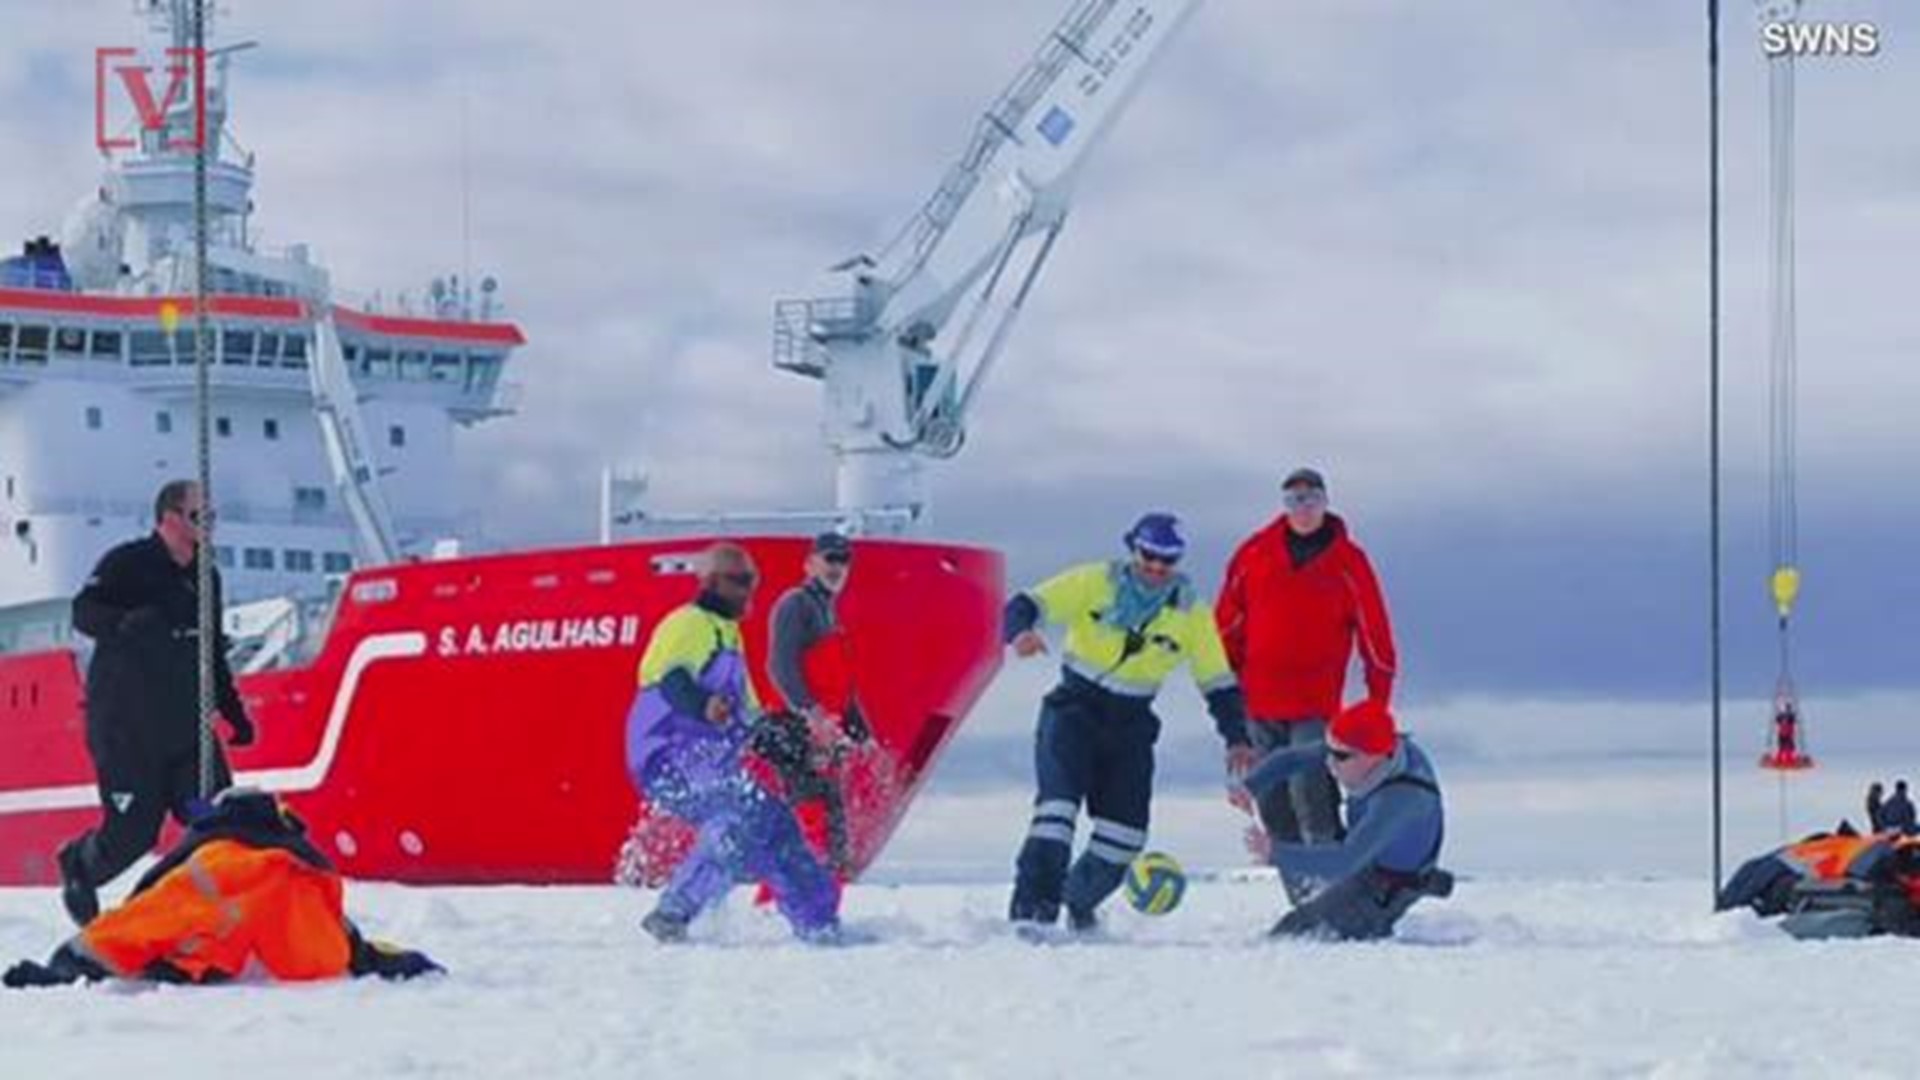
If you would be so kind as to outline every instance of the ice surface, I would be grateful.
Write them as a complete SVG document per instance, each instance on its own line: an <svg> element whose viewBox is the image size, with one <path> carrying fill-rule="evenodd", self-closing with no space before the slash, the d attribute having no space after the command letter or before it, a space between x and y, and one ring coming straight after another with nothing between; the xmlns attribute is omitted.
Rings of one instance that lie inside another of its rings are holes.
<svg viewBox="0 0 1920 1080"><path fill-rule="evenodd" d="M1024 822L1020 792L934 795L922 802L869 882L849 890L848 925L873 942L830 950L801 947L742 890L682 948L657 947L636 929L650 895L616 888L421 889L355 883L348 903L369 930L429 950L453 970L450 978L399 986L60 989L0 995L0 1077L553 1077L1606 1076L1905 1076L1917 944L1903 941L1796 943L1751 916L1707 914L1704 811L1694 770L1643 768L1633 777L1583 771L1524 779L1454 772L1454 866L1465 878L1452 900L1417 907L1394 943L1340 946L1262 941L1282 902L1269 877L1238 871L1235 816L1209 791L1167 796L1156 804L1155 844L1185 859L1196 879L1180 911L1154 920L1113 905L1100 942L1040 948L1014 939L1002 925L1006 868ZM50 890L0 890L0 954L41 956L65 930ZM1738 782L1745 834L1770 832L1772 788ZM1851 798L1851 778L1839 773L1801 790L1802 800Z"/></svg>

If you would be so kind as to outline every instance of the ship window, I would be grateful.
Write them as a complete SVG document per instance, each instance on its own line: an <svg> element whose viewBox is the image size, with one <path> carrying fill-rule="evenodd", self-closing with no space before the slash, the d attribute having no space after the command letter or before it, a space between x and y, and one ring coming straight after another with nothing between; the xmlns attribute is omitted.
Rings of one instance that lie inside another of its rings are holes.
<svg viewBox="0 0 1920 1080"><path fill-rule="evenodd" d="M215 545L215 564L221 568L230 569L234 566L234 552L232 546L222 545Z"/></svg>
<svg viewBox="0 0 1920 1080"><path fill-rule="evenodd" d="M274 566L274 558L273 551L268 548L249 547L244 550L243 559L245 568L249 570L272 570Z"/></svg>
<svg viewBox="0 0 1920 1080"><path fill-rule="evenodd" d="M349 554L342 552L326 552L323 556L323 571L330 574L346 573L352 570L352 560Z"/></svg>
<svg viewBox="0 0 1920 1080"><path fill-rule="evenodd" d="M433 381L444 382L456 381L460 377L462 366L462 359L458 354L436 353L432 358L430 377Z"/></svg>
<svg viewBox="0 0 1920 1080"><path fill-rule="evenodd" d="M90 353L93 357L117 362L120 360L122 347L122 332L115 330L95 330L92 336Z"/></svg>
<svg viewBox="0 0 1920 1080"><path fill-rule="evenodd" d="M232 365L251 365L254 361L254 354L256 347L256 337L253 332L228 330L222 333L222 363Z"/></svg>
<svg viewBox="0 0 1920 1080"><path fill-rule="evenodd" d="M14 334L14 326L9 323L0 323L0 362L10 361L10 355Z"/></svg>
<svg viewBox="0 0 1920 1080"><path fill-rule="evenodd" d="M169 363L171 356L166 335L160 332L135 330L130 337L130 363L135 366L163 365Z"/></svg>
<svg viewBox="0 0 1920 1080"><path fill-rule="evenodd" d="M389 446L396 448L404 448L406 444L406 431L404 427L399 425L391 425L389 429Z"/></svg>
<svg viewBox="0 0 1920 1080"><path fill-rule="evenodd" d="M326 506L326 493L324 489L316 487L295 487L294 492L294 505L296 510L313 511L323 511Z"/></svg>
<svg viewBox="0 0 1920 1080"><path fill-rule="evenodd" d="M392 350L383 348L369 348L366 353L366 368L368 373L376 377L392 377L393 371Z"/></svg>
<svg viewBox="0 0 1920 1080"><path fill-rule="evenodd" d="M215 433L220 437L231 437L232 433L232 426L230 418L222 416L215 418L214 425Z"/></svg>
<svg viewBox="0 0 1920 1080"><path fill-rule="evenodd" d="M160 434L170 434L173 430L173 418L169 411L162 410L155 414L156 431Z"/></svg>
<svg viewBox="0 0 1920 1080"><path fill-rule="evenodd" d="M272 366L279 358L282 338L278 333L262 332L260 336L260 343L258 357L259 366L267 367Z"/></svg>
<svg viewBox="0 0 1920 1080"><path fill-rule="evenodd" d="M401 351L399 355L399 377L403 379L425 381L428 373L428 358L426 353L421 351Z"/></svg>
<svg viewBox="0 0 1920 1080"><path fill-rule="evenodd" d="M100 430L103 426L103 412L98 406L88 406L85 410L85 425L90 430Z"/></svg>
<svg viewBox="0 0 1920 1080"><path fill-rule="evenodd" d="M173 335L173 355L175 364L191 366L197 364L197 334L190 330L176 330Z"/></svg>
<svg viewBox="0 0 1920 1080"><path fill-rule="evenodd" d="M86 348L86 333L83 329L71 327L59 327L54 332L54 355L77 357L84 355Z"/></svg>
<svg viewBox="0 0 1920 1080"><path fill-rule="evenodd" d="M287 571L301 573L311 573L314 569L314 555L312 551L297 549L285 549L282 554L283 561L282 565Z"/></svg>
<svg viewBox="0 0 1920 1080"><path fill-rule="evenodd" d="M303 368L307 367L308 339L303 335L290 335L285 339L281 358L281 366L292 368Z"/></svg>
<svg viewBox="0 0 1920 1080"><path fill-rule="evenodd" d="M279 439L280 431L277 418L265 418L263 422L263 435L266 440L275 441Z"/></svg>
<svg viewBox="0 0 1920 1080"><path fill-rule="evenodd" d="M17 332L17 361L21 363L34 363L43 364L47 361L50 330L47 326L20 326Z"/></svg>

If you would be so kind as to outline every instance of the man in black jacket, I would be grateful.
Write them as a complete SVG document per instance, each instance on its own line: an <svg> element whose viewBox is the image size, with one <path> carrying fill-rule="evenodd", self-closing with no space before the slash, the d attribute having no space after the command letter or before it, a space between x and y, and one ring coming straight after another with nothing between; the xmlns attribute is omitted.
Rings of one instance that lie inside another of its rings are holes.
<svg viewBox="0 0 1920 1080"><path fill-rule="evenodd" d="M97 888L115 878L154 847L167 812L186 825L192 805L199 799L199 721L197 549L204 498L196 482L176 480L164 485L156 497L154 533L106 552L73 603L73 626L96 642L86 681L86 735L102 803L103 823L59 849L65 909L82 926L98 914ZM255 733L227 666L225 635L217 632L215 654L216 707L231 729L230 745L249 746ZM216 747L211 796L231 783L228 765ZM214 611L221 611L221 591L217 571L213 579Z"/></svg>

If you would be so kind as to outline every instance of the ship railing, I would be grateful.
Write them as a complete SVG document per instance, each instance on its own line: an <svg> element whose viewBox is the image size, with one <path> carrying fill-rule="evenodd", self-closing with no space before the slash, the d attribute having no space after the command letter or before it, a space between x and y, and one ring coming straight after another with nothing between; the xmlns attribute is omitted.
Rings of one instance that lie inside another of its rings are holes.
<svg viewBox="0 0 1920 1080"><path fill-rule="evenodd" d="M775 306L773 361L776 368L816 378L823 377L830 357L825 341L858 336L872 329L872 311L856 297L827 297L823 298L778 301Z"/></svg>
<svg viewBox="0 0 1920 1080"><path fill-rule="evenodd" d="M341 512L303 508L263 507L243 502L218 500L216 491L216 511L221 522L252 525L346 527L350 524L348 517ZM148 518L152 513L152 500L67 497L31 499L28 516L64 516L98 518Z"/></svg>
<svg viewBox="0 0 1920 1080"><path fill-rule="evenodd" d="M851 511L838 509L753 511L658 514L637 511L616 515L611 523L621 530L615 540L703 535L811 534L833 530L868 536L898 536L907 533L919 520L914 510L898 506Z"/></svg>

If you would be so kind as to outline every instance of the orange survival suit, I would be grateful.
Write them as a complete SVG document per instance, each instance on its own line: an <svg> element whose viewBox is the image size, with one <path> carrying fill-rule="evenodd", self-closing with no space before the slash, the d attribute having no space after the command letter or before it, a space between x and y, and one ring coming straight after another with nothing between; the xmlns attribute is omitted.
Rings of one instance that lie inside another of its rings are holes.
<svg viewBox="0 0 1920 1080"><path fill-rule="evenodd" d="M211 984L258 973L277 981L301 981L371 974L404 979L441 969L423 954L368 942L343 912L343 882L326 858L307 840L303 823L270 794L232 788L218 797L209 813L197 820L179 844L139 881L126 903L99 916L58 949L46 965L22 961L4 975L5 985L15 987L115 978Z"/></svg>

